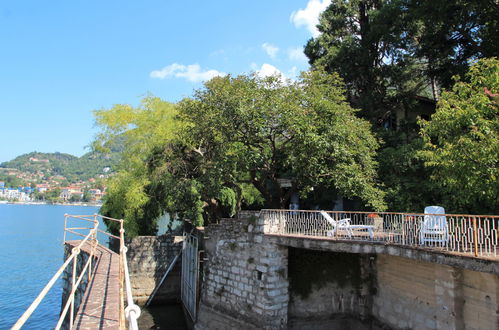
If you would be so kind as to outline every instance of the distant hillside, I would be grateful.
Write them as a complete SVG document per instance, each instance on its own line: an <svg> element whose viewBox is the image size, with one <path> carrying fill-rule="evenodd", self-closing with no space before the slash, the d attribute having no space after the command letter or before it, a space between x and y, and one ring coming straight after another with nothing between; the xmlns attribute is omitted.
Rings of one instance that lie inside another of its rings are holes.
<svg viewBox="0 0 499 330"><path fill-rule="evenodd" d="M5 162L0 164L0 168L5 168L14 169L24 173L45 177L62 176L66 178L69 182L75 182L80 180L85 181L90 178L99 176L101 174L109 174L114 168L118 161L119 154L115 152L109 154L105 154L94 152L90 152L79 158L70 154L60 153L50 153L32 152L17 157L11 161Z"/></svg>

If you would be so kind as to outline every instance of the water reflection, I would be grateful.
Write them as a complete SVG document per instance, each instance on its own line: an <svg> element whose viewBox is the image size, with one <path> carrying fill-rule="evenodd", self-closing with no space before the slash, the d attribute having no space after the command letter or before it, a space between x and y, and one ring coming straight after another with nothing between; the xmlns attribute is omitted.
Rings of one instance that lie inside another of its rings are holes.
<svg viewBox="0 0 499 330"><path fill-rule="evenodd" d="M138 321L138 325L139 329L157 329L180 330L186 330L187 328L183 313L182 308L179 304L174 304L172 305L159 305L146 307L142 307L141 315Z"/></svg>

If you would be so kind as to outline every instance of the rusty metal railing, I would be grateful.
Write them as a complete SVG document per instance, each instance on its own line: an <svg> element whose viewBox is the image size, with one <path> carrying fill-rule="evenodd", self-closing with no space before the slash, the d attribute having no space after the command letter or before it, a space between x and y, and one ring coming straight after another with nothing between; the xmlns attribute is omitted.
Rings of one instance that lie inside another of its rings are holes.
<svg viewBox="0 0 499 330"><path fill-rule="evenodd" d="M365 241L430 249L448 252L454 252L477 257L488 257L497 258L499 251L499 216L485 215L439 214L373 212L323 211L326 215L319 211L297 210L262 210L260 216L264 222L264 234L320 237L348 241Z"/></svg>
<svg viewBox="0 0 499 330"><path fill-rule="evenodd" d="M65 214L64 227L64 245L67 241L67 233L84 238L72 249L71 254L65 261L55 274L12 328L16 330L21 328L38 306L62 274L72 262L72 267L71 290L68 298L63 308L55 329L61 329L69 311L69 329L73 328L75 313L75 295L78 288L84 279L84 275L88 273L87 278L89 283L92 278L92 264L98 243L97 234L101 233L115 239L119 240L120 262L120 272L119 276L120 280L120 329L125 329L125 317L128 322L129 329L138 330L137 320L140 315L140 308L134 304L131 289L126 255L127 249L124 243L124 235L123 220L97 215L71 215ZM113 235L98 228L99 222L98 218L118 222L120 226L120 236ZM76 277L78 257L84 244L90 244L90 252L88 258L78 276ZM74 219L94 223L91 227L80 225L76 227L68 227L68 219ZM125 309L125 298L123 292L125 290L127 305Z"/></svg>

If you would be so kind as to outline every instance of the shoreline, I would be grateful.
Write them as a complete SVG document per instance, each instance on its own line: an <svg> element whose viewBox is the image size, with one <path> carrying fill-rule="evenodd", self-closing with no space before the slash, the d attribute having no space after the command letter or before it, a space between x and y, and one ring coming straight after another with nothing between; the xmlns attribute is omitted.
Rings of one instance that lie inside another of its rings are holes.
<svg viewBox="0 0 499 330"><path fill-rule="evenodd" d="M95 203L85 203L81 202L69 203L62 203L58 202L54 203L40 201L32 202L25 202L15 201L17 202L11 201L4 201L0 200L0 205L8 204L25 205L52 205L73 206L82 206L97 207L101 207L102 205L103 204Z"/></svg>

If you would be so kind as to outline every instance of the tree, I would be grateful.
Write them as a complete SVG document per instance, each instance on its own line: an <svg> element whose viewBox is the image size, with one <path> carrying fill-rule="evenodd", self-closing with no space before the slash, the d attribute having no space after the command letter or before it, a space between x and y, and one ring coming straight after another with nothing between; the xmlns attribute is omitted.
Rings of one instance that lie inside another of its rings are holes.
<svg viewBox="0 0 499 330"><path fill-rule="evenodd" d="M421 121L422 128L421 132L425 142L425 148L420 154L425 159L425 164L433 170L432 180L443 191L445 203L455 212L488 213L496 214L499 210L499 185L497 179L499 175L498 165L499 145L499 61L495 58L481 60L472 66L465 81L457 80L451 91L444 92L438 104L437 112L432 116L431 121Z"/></svg>
<svg viewBox="0 0 499 330"><path fill-rule="evenodd" d="M55 188L50 190L49 190L44 193L45 196L44 197L45 200L51 203L54 203L60 200L61 190L60 188Z"/></svg>
<svg viewBox="0 0 499 330"><path fill-rule="evenodd" d="M107 194L101 209L102 214L111 217L125 220L125 229L128 235L132 236L139 235L148 235L156 233L156 218L159 214L154 217L148 217L145 206L151 197L147 193L146 188L151 182L148 176L146 160L154 148L166 144L175 134L177 122L174 118L177 112L175 105L161 100L156 97L149 96L143 99L140 107L134 107L127 105L116 105L109 109L104 109L93 112L97 123L101 130L93 144L94 151L107 153L113 148L121 144L120 153L121 158L116 174L109 179ZM117 228L113 226L115 222L109 222L108 227L116 232Z"/></svg>
<svg viewBox="0 0 499 330"><path fill-rule="evenodd" d="M81 198L81 201L84 202L90 202L92 200L92 196L88 190L86 189L85 189L83 194Z"/></svg>
<svg viewBox="0 0 499 330"><path fill-rule="evenodd" d="M116 218L124 218L128 235L156 233L154 219L166 212L175 217L193 220L197 225L207 224L232 215L243 205L258 204L267 207L281 208L289 206L289 197L295 192L305 197L314 189L336 191L346 197L359 198L370 209L380 210L384 209L383 194L376 186L376 163L373 159L378 143L371 133L369 123L355 116L355 111L346 103L344 85L337 75L329 75L320 69L303 75L299 82L281 81L278 77L260 78L255 75L217 77L205 83L204 88L195 91L194 96L183 100L175 107L155 98L152 104L148 98L139 110L128 106L119 106L96 113L98 122L104 130L99 141L100 146L118 137L124 140L125 146L119 171L109 182L108 193L102 209L104 214Z"/></svg>
<svg viewBox="0 0 499 330"><path fill-rule="evenodd" d="M318 27L321 34L307 43L305 53L313 66L325 66L328 72L338 72L345 81L350 95L350 102L360 107L364 116L374 122L386 116L397 107L411 111L411 103L403 100L416 95L427 95L430 90L437 100L439 87L449 88L452 82L451 77L457 74L463 74L467 71L470 60L499 55L499 45L498 23L499 7L494 1L486 0L469 1L459 0L437 0L433 1L407 0L388 1L384 0L333 0L331 4L321 15Z"/></svg>
<svg viewBox="0 0 499 330"><path fill-rule="evenodd" d="M278 77L260 78L255 75L226 76L214 78L205 84L204 88L196 91L193 98L184 99L179 105L179 115L184 127L180 135L181 141L165 146L152 156L149 162L157 189L166 193L165 204L169 213L178 213L195 220L198 224L212 222L222 216L230 216L238 209L246 192L259 193L265 202L265 207L287 208L292 194L298 193L305 198L312 190L324 188L336 191L347 197L358 197L370 208L380 210L384 208L381 191L377 188L375 179L376 165L373 156L378 145L367 122L356 117L355 112L345 100L343 84L337 75L329 75L320 70L304 73L298 82L283 82ZM282 184L286 179L289 183L287 187Z"/></svg>
<svg viewBox="0 0 499 330"><path fill-rule="evenodd" d="M409 95L421 94L425 89L428 83L422 73L421 64L407 51L411 44L410 40L403 38L404 32L403 15L402 8L391 2L380 0L334 0L331 4L321 15L318 28L321 33L318 37L308 41L305 49L305 53L313 67L325 67L328 72L336 72L345 80L351 104L360 108L362 116L369 119L372 123L376 123L385 118L398 107L408 107L412 103L403 103L404 99Z"/></svg>
<svg viewBox="0 0 499 330"><path fill-rule="evenodd" d="M472 1L462 0L438 0L434 1L408 0L400 0L393 3L402 10L405 23L404 36L412 41L411 54L425 64L425 73L435 84L445 88L451 88L454 82L452 77L456 75L464 76L469 68L470 60L495 56L499 55L499 6L496 0L476 0Z"/></svg>
<svg viewBox="0 0 499 330"><path fill-rule="evenodd" d="M373 123L377 134L385 141L378 154L380 178L384 184L389 209L402 211L421 210L422 203L442 200L442 192L429 182L431 168L424 168L424 162L418 152L423 144L418 135L419 128L415 123L403 122L396 132L382 129L380 122L397 112L410 113L418 110L417 96L433 97L437 101L441 88L452 87L452 75L462 75L468 70L469 64L476 59L499 54L498 25L499 6L493 1L487 0L468 1L460 0L437 0L433 1L405 0L388 1L384 0L333 0L330 6L322 13L318 27L321 34L308 42L305 51L312 66L324 66L328 72L337 72L345 81L351 104L361 109L359 114Z"/></svg>

